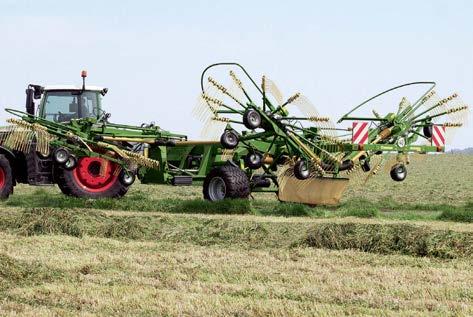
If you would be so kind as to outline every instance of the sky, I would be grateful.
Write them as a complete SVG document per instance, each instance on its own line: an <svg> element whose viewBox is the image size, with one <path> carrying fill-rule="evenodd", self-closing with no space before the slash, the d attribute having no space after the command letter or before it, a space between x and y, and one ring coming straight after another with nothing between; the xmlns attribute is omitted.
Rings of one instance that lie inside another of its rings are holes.
<svg viewBox="0 0 473 317"><path fill-rule="evenodd" d="M186 134L193 138L199 137L203 125L190 115L200 91L200 74L208 64L224 61L235 61L245 66L256 79L264 74L276 82L287 98L295 92L302 92L315 104L320 114L337 119L361 101L392 86L414 81L436 81L436 92L443 97L457 91L467 105L473 104L473 1L403 1L147 1L52 1L0 0L0 107L24 109L25 89L28 84L80 84L80 70L88 70L88 83L110 88L104 102L107 111L112 113L111 122L132 124L154 121L164 129ZM462 148L473 146L473 129L471 125L459 130L450 148ZM384 113L397 111L397 102L376 104L378 112ZM10 116L5 112L0 112L0 123Z"/></svg>

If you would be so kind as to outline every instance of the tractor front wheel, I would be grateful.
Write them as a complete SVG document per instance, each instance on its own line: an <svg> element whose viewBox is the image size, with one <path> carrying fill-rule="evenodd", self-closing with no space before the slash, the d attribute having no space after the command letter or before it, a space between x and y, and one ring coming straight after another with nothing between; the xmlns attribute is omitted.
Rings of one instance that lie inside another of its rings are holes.
<svg viewBox="0 0 473 317"><path fill-rule="evenodd" d="M64 194L76 197L97 198L112 198L124 196L128 190L129 186L125 185L120 179L120 166L103 158L95 157L82 157L78 159L77 165L74 169L70 170L63 168L59 170L58 186Z"/></svg>
<svg viewBox="0 0 473 317"><path fill-rule="evenodd" d="M13 176L12 171L9 160L3 155L0 154L0 199L6 199L10 196L9 195L13 193Z"/></svg>
<svg viewBox="0 0 473 317"><path fill-rule="evenodd" d="M217 201L229 198L230 199L245 199L249 197L250 193L250 184L247 176L240 168L230 165L224 165L226 166L217 167L211 170L209 174L206 177L203 184L203 195L206 200Z"/></svg>

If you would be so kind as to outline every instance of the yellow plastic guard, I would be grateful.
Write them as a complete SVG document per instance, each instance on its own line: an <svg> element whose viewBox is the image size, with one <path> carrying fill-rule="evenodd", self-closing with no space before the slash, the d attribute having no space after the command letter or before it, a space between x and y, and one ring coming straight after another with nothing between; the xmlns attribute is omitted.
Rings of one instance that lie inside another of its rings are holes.
<svg viewBox="0 0 473 317"><path fill-rule="evenodd" d="M348 185L349 179L343 178L325 178L321 177L317 178L312 178L305 180L299 180L296 178L291 176L287 176L280 180L280 185L278 195L279 200L287 202L294 202L312 205L338 205L342 196Z"/></svg>

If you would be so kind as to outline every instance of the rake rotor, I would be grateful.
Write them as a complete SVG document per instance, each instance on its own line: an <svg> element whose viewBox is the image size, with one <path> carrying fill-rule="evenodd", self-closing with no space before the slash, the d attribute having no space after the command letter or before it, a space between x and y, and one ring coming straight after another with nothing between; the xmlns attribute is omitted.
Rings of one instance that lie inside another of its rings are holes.
<svg viewBox="0 0 473 317"><path fill-rule="evenodd" d="M338 130L329 118L321 116L306 96L297 93L286 99L273 81L263 75L260 86L239 65L231 64L238 67L240 72L250 82L245 84L234 68L226 74L227 85L211 76L205 77L205 70L202 79L202 93L199 98L198 104L193 113L204 125L204 134L211 135L216 139L220 136L223 146L230 147L225 143L226 134L238 139L238 143L246 148L246 152L261 157L277 157L278 161L291 166L297 166L304 172L301 174L316 177L337 171L342 163L339 147L342 142L337 135ZM295 108L303 115L297 116L290 116L288 111ZM223 126L226 130L222 136L215 133L221 131ZM296 171L296 176L305 177ZM242 128L233 129L232 125ZM263 141L267 146L256 141ZM281 151L282 146L286 150Z"/></svg>
<svg viewBox="0 0 473 317"><path fill-rule="evenodd" d="M438 138L444 137L449 141L455 128L465 125L468 117L468 107L454 94L444 99L438 98L434 90L435 82L420 82L407 84L392 88L365 101L343 116L338 122L351 121L367 122L366 134L363 143L356 142L354 128L339 128L328 118L320 115L308 98L299 93L294 94L286 99L274 82L264 75L259 85L240 65L233 63L213 64L205 69L201 79L202 93L194 114L205 123L204 130L211 133L216 140L219 136L223 148L240 149L240 158L253 157L266 158L271 157L270 161L258 165L250 164L252 169L262 168L265 174L275 179L275 183L281 182L281 177L294 176L300 180L322 177L342 177L352 179L359 179L364 183L379 172L389 161L383 154L396 153L407 157L407 153L423 153L444 151L445 140L438 144ZM412 104L405 98L401 99L396 113L389 113L383 116L373 110L373 117L356 117L351 114L370 101L387 93L411 85L431 85L422 97ZM229 66L233 68L218 80L213 76L206 77L206 71L217 66ZM396 180L403 180L408 159L395 162L391 168L397 168L398 174L391 176ZM289 115L293 110L297 110L301 115ZM275 175L272 171L278 170L283 171ZM234 158L238 159L238 150Z"/></svg>

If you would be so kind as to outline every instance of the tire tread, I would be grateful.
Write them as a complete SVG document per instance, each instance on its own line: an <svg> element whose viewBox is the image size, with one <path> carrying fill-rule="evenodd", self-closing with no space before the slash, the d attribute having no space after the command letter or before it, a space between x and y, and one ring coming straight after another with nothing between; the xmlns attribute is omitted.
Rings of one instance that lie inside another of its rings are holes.
<svg viewBox="0 0 473 317"><path fill-rule="evenodd" d="M211 179L215 177L220 177L224 180L226 187L226 194L225 198L236 199L246 199L250 194L250 186L248 178L246 174L240 168L230 165L225 165L212 169L205 179L203 186L203 195L206 200L210 200L208 192L208 187Z"/></svg>

